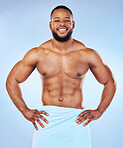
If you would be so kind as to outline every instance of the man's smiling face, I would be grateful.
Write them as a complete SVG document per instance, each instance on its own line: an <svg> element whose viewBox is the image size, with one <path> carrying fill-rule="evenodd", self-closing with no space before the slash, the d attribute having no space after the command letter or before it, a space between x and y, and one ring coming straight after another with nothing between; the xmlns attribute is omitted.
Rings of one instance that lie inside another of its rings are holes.
<svg viewBox="0 0 123 148"><path fill-rule="evenodd" d="M50 24L50 28L52 32L53 36L57 41L64 42L70 39L71 35L73 31L74 26L75 24L73 20L72 15L68 10L64 9L60 8L62 9L58 9L54 11L52 15Z"/></svg>

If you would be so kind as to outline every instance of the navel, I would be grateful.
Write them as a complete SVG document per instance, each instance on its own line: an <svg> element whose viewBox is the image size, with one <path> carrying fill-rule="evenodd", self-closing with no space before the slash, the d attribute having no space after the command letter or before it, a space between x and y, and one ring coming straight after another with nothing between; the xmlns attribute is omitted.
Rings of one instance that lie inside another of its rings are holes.
<svg viewBox="0 0 123 148"><path fill-rule="evenodd" d="M63 98L61 98L57 99L61 102L63 101Z"/></svg>
<svg viewBox="0 0 123 148"><path fill-rule="evenodd" d="M77 76L81 76L81 73L77 73Z"/></svg>

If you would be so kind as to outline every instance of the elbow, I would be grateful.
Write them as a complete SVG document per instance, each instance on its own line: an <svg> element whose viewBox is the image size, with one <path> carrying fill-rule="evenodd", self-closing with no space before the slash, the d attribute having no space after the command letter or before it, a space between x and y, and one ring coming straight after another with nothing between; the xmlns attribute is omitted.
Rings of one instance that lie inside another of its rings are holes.
<svg viewBox="0 0 123 148"><path fill-rule="evenodd" d="M112 89L115 94L117 88L117 84L114 78L111 78L107 83L108 86L109 84L109 89L110 87L111 91Z"/></svg>
<svg viewBox="0 0 123 148"><path fill-rule="evenodd" d="M6 84L5 82L6 85L6 89L8 87L9 81L9 75L6 80Z"/></svg>
<svg viewBox="0 0 123 148"><path fill-rule="evenodd" d="M6 78L6 82L5 86L6 84L6 89L7 91L12 88L12 86L16 83L18 82L12 77L8 75L7 80Z"/></svg>
<svg viewBox="0 0 123 148"><path fill-rule="evenodd" d="M116 93L117 85L117 84L115 80L113 78L113 86Z"/></svg>
<svg viewBox="0 0 123 148"><path fill-rule="evenodd" d="M6 80L6 89L7 91L10 85L11 85L11 81L9 77L9 75Z"/></svg>
<svg viewBox="0 0 123 148"><path fill-rule="evenodd" d="M115 91L116 91L117 86L116 79L115 81L113 74L111 78L112 85Z"/></svg>

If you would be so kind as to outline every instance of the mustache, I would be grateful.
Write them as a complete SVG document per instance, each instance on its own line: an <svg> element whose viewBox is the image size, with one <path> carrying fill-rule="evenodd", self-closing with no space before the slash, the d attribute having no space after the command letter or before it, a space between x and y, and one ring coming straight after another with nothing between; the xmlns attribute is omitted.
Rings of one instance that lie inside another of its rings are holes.
<svg viewBox="0 0 123 148"><path fill-rule="evenodd" d="M68 27L64 25L60 25L60 26L56 28L57 30L61 29L65 29L68 30Z"/></svg>

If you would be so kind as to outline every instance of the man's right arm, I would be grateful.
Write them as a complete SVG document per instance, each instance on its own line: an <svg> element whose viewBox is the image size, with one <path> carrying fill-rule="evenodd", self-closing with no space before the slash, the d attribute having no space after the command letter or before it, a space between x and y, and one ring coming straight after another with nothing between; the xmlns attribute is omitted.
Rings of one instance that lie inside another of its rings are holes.
<svg viewBox="0 0 123 148"><path fill-rule="evenodd" d="M35 49L32 49L25 55L23 59L16 64L15 65L10 72L7 78L6 84L6 88L11 99L20 112L22 113L27 120L31 121L36 129L38 129L36 124L35 121L37 121L43 128L43 125L39 119L37 118L40 118L46 122L47 122L45 118L41 115L40 114L42 113L46 115L47 115L47 113L43 111L39 111L35 109L36 110L30 110L25 103L22 97L22 93L19 84L20 83L24 82L34 70L37 64L38 60L38 48L33 48Z"/></svg>
<svg viewBox="0 0 123 148"><path fill-rule="evenodd" d="M21 90L19 86L19 83L21 83L25 81L33 71L35 68L37 61L35 55L36 54L34 50L36 49L33 49L31 50L25 55L23 59L16 64L15 65L10 72L7 78L6 85L7 90L10 97L13 102L18 109L18 111L19 109L22 113L27 107L24 101L23 100Z"/></svg>

